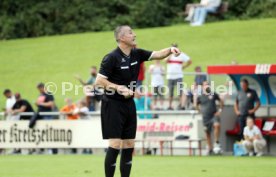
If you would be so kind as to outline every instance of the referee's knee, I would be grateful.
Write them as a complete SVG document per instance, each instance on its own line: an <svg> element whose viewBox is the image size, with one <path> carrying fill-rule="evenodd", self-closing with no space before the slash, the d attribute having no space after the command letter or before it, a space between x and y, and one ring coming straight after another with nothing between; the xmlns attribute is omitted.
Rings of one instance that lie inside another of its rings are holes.
<svg viewBox="0 0 276 177"><path fill-rule="evenodd" d="M122 141L123 140L117 139L110 139L109 142L109 147L116 149L121 149Z"/></svg>
<svg viewBox="0 0 276 177"><path fill-rule="evenodd" d="M135 144L135 141L133 139L129 139L127 140L123 140L122 143L122 147L123 149L134 148Z"/></svg>

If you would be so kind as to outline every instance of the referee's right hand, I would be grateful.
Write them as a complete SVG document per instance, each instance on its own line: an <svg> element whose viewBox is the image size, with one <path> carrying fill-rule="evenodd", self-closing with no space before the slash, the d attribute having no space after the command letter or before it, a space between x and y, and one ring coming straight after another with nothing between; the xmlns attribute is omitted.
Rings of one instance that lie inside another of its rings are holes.
<svg viewBox="0 0 276 177"><path fill-rule="evenodd" d="M134 92L126 87L127 86L121 85L120 84L117 88L117 92L122 95L126 98L130 98L131 97L134 95Z"/></svg>

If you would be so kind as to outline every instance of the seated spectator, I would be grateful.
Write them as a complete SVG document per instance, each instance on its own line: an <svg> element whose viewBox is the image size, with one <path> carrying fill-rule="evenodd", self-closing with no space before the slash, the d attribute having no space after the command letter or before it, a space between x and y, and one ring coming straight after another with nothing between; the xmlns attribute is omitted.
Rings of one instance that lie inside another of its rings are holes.
<svg viewBox="0 0 276 177"><path fill-rule="evenodd" d="M74 110L73 114L76 115L77 115L81 118L79 119L88 119L90 118L89 114L88 116L89 110L86 104L86 101L82 100L78 103L78 107Z"/></svg>
<svg viewBox="0 0 276 177"><path fill-rule="evenodd" d="M160 102L161 109L165 109L164 108L163 106L164 98L164 93L163 95L164 89L164 79L163 77L165 73L165 68L161 65L159 60L156 60L154 64L150 66L149 71L151 75L151 85L153 88L154 96L153 94L154 100L154 104L153 102L154 109L160 109L160 108L157 108L157 101L158 97L160 98Z"/></svg>
<svg viewBox="0 0 276 177"><path fill-rule="evenodd" d="M65 115L66 115L67 120L75 120L79 118L79 115L75 114L73 114L75 110L76 109L77 109L76 103L75 105L70 98L67 98L64 100L66 104L62 109L61 107L60 111L61 113Z"/></svg>
<svg viewBox="0 0 276 177"><path fill-rule="evenodd" d="M93 90L91 87L91 93L86 93L86 99L87 105L89 109L89 111L95 111L96 109L96 103L100 101L101 99L101 94L99 90L93 88ZM84 86L90 86L94 87L95 79L96 81L97 72L97 68L96 66L92 66L90 70L90 76L89 78L86 82L82 79L81 79L79 75L76 75L75 78Z"/></svg>
<svg viewBox="0 0 276 177"><path fill-rule="evenodd" d="M5 112L5 116L6 120L18 120L19 118L19 116L12 116L11 111L12 113L12 108L16 101L16 100L10 89L5 89L3 93L3 94L6 98L6 105L4 109L2 110Z"/></svg>
<svg viewBox="0 0 276 177"><path fill-rule="evenodd" d="M243 136L244 134L244 139L243 144L245 147L250 157L254 155L254 151L257 155L258 156L262 156L263 154L263 150L266 145L266 141L265 141L259 128L255 125L254 126L254 121L251 117L247 118L247 125L244 129Z"/></svg>
<svg viewBox="0 0 276 177"><path fill-rule="evenodd" d="M199 26L203 25L206 19L208 13L215 13L220 5L221 4L221 0L201 0L200 5L195 8L193 17L191 23L192 26Z"/></svg>
<svg viewBox="0 0 276 177"><path fill-rule="evenodd" d="M192 3L190 4L186 4L186 8L188 8L188 14L186 18L185 17L185 21L192 21L194 14L195 9L196 7L200 7L202 5L199 3Z"/></svg>
<svg viewBox="0 0 276 177"><path fill-rule="evenodd" d="M141 92L141 91L137 89L135 93L134 102L135 102L136 110L139 111L149 111L153 109L153 107L151 103L151 99L149 97L145 97ZM153 118L152 114L140 114L137 116L141 119L151 119Z"/></svg>
<svg viewBox="0 0 276 177"><path fill-rule="evenodd" d="M26 100L21 98L21 97L20 93L16 93L15 95L16 103L13 105L12 110L12 115L17 115L24 112L34 112L34 111L30 103ZM20 115L20 120L30 120L32 116L33 115Z"/></svg>

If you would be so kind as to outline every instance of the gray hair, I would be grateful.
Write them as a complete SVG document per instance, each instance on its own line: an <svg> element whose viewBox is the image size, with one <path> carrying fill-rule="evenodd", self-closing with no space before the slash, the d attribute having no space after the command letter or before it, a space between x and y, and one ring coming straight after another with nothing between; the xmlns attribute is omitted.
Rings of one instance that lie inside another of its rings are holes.
<svg viewBox="0 0 276 177"><path fill-rule="evenodd" d="M127 25L119 25L121 26L117 26L114 31L114 36L117 42L119 42L119 38L123 35L122 30L124 27L130 27Z"/></svg>

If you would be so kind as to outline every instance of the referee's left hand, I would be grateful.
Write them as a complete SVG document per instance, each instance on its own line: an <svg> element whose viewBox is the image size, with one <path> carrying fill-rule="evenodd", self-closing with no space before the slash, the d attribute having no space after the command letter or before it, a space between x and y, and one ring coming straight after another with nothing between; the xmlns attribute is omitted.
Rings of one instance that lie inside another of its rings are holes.
<svg viewBox="0 0 276 177"><path fill-rule="evenodd" d="M117 87L117 92L122 95L126 98L129 98L133 96L134 94L134 92L126 87L127 86L121 85Z"/></svg>

